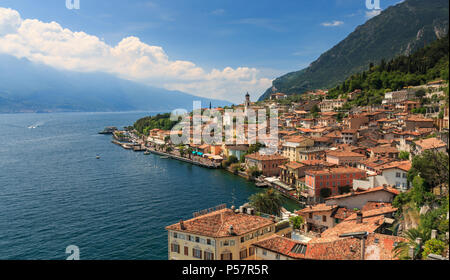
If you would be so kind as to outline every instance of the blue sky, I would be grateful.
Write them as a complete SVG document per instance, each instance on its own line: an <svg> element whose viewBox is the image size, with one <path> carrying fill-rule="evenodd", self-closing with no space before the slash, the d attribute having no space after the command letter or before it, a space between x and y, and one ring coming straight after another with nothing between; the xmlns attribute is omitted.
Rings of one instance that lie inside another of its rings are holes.
<svg viewBox="0 0 450 280"><path fill-rule="evenodd" d="M81 31L97 37L110 46L115 46L125 38L133 36L149 46L160 46L171 61L179 60L192 62L206 73L218 69L246 67L258 70L257 78L265 78L271 80L285 73L305 68L321 54L342 40L358 26L367 20L369 11L366 7L366 0L292 0L288 1L282 0L247 0L243 1L231 0L154 0L150 1L140 0L80 0L81 10L67 10L64 0L0 0L0 7L13 9L19 13L22 19L37 19L45 24L54 21L61 26L74 32ZM381 8L396 4L400 0L381 0ZM197 86L186 86L180 88L195 94ZM253 89L255 95L262 94L256 85ZM214 90L213 86L208 83L207 89ZM259 86L264 87L268 82L261 82ZM239 87L232 87L232 91L239 91ZM236 99L235 95L223 99ZM244 84L241 91L245 91Z"/></svg>

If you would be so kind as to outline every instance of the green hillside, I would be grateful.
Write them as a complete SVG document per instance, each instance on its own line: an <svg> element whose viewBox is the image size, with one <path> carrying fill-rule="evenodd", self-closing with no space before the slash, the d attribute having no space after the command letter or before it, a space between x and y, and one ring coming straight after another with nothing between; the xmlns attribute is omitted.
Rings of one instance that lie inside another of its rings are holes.
<svg viewBox="0 0 450 280"><path fill-rule="evenodd" d="M358 27L345 39L328 51L323 54L307 68L300 71L290 73L274 80L272 88L268 89L260 99L266 99L274 90L290 94L298 94L310 90L322 88L331 88L337 85L353 74L366 70L370 63L378 64L383 58L387 61L399 55L408 55L427 44L446 35L448 31L449 15L449 2L445 0L408 0L386 9L379 15L369 20L364 24Z"/></svg>
<svg viewBox="0 0 450 280"><path fill-rule="evenodd" d="M380 64L376 66L372 66L369 70L353 75L337 86L329 91L328 97L333 99L357 89L362 89L362 92L356 96L354 100L348 103L347 106L363 106L373 104L379 104L383 98L386 91L398 90L408 86L417 86L438 79L449 80L449 40L448 35L443 38L436 41L408 56L400 56L387 62L382 60Z"/></svg>

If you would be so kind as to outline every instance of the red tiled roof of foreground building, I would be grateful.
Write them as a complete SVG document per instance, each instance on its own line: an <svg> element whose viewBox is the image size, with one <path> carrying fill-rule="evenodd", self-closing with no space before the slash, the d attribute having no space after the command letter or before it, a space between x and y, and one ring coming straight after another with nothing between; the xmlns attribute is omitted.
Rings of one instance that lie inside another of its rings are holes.
<svg viewBox="0 0 450 280"><path fill-rule="evenodd" d="M183 221L184 229L181 229L180 222L166 227L167 230L173 230L181 232L185 232L204 236L217 237L224 237L231 236L229 232L230 226L232 226L233 230L236 235L242 235L255 230L275 224L272 220L258 216L239 213L235 213L232 209L224 209L216 211L185 221Z"/></svg>

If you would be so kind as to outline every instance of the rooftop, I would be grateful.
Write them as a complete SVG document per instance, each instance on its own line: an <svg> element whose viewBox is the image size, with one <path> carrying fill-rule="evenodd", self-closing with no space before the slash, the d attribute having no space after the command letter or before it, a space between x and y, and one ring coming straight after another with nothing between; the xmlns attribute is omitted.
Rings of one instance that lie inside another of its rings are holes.
<svg viewBox="0 0 450 280"><path fill-rule="evenodd" d="M236 213L230 209L223 209L216 211L185 221L183 221L184 229L182 229L180 223L177 223L166 227L166 230L170 230L212 237L227 237L231 236L229 230L232 225L235 235L242 235L255 230L272 225L276 222L269 219L258 216L251 215L240 213Z"/></svg>
<svg viewBox="0 0 450 280"><path fill-rule="evenodd" d="M429 138L427 139L426 139L415 141L415 144L419 146L423 149L425 150L430 149L432 149L444 147L446 146L445 142L437 138Z"/></svg>
<svg viewBox="0 0 450 280"><path fill-rule="evenodd" d="M345 194L334 196L327 198L326 199L326 200L337 199L354 196L367 194L370 193L381 191L384 191L389 192L395 195L398 195L400 192L394 188L381 186L379 187L372 188L370 189L365 191L357 192L352 193L352 192Z"/></svg>

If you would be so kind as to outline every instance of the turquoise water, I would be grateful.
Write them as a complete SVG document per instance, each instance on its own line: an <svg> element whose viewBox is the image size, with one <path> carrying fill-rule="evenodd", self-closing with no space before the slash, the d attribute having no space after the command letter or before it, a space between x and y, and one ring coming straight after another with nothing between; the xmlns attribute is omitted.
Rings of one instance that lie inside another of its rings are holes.
<svg viewBox="0 0 450 280"><path fill-rule="evenodd" d="M133 260L138 259L167 259L167 234L164 227L183 219L191 218L193 212L225 203L238 206L246 202L250 195L261 190L243 179L220 170L210 170L177 161L125 150L111 143L111 136L100 135L96 133L107 126L123 127L132 124L135 120L149 113L81 113L0 115L0 259L66 259L65 248L72 244L79 247L81 259ZM295 204L285 200L285 207L292 210ZM98 153L102 159L95 159Z"/></svg>

